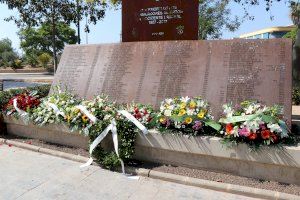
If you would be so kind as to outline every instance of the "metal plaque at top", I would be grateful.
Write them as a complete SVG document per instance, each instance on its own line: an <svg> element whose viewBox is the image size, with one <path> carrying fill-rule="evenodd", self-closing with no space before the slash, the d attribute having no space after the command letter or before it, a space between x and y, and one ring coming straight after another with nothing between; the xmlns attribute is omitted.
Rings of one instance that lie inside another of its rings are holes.
<svg viewBox="0 0 300 200"><path fill-rule="evenodd" d="M180 96L201 96L211 104L213 113L216 118L222 113L222 104L231 102L235 104L245 100L258 100L268 105L278 104L284 107L285 117L290 121L291 117L292 59L292 42L287 39L274 39L270 40L230 40L208 41L171 41L149 42L134 42L115 44L89 45L81 45L67 46L64 51L53 84L66 88L81 97L90 99L99 94L108 94L112 100L122 103L135 102L151 104L158 108L162 99Z"/></svg>
<svg viewBox="0 0 300 200"><path fill-rule="evenodd" d="M199 0L122 0L122 42L143 41L177 40L197 40L198 36L198 14Z"/></svg>

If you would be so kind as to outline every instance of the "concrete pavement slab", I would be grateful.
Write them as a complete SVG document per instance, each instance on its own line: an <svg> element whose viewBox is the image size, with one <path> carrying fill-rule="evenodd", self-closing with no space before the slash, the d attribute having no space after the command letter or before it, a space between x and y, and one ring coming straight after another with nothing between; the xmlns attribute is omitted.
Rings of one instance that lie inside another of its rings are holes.
<svg viewBox="0 0 300 200"><path fill-rule="evenodd" d="M39 153L13 147L9 147L5 145L0 145L0 199L8 200L13 199L79 199L133 199L143 200L154 199L172 199L223 200L237 199L238 200L251 200L252 198L226 193L173 183L141 177L139 180L132 180L121 174L104 170L94 165L84 169L79 168L80 163Z"/></svg>

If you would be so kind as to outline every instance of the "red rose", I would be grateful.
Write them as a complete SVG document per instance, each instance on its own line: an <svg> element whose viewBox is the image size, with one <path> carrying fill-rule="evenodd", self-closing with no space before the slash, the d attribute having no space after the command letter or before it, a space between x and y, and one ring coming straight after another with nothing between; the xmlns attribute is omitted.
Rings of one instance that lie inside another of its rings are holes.
<svg viewBox="0 0 300 200"><path fill-rule="evenodd" d="M145 108L144 113L145 116L146 114L147 116L148 112Z"/></svg>
<svg viewBox="0 0 300 200"><path fill-rule="evenodd" d="M147 122L150 122L152 119L152 117L149 117L147 120Z"/></svg>
<svg viewBox="0 0 300 200"><path fill-rule="evenodd" d="M257 138L257 134L252 132L251 132L249 136L248 135L248 139L252 140L256 140Z"/></svg>
<svg viewBox="0 0 300 200"><path fill-rule="evenodd" d="M273 143L278 143L279 139L277 135L273 133L271 135Z"/></svg>
<svg viewBox="0 0 300 200"><path fill-rule="evenodd" d="M226 127L226 132L227 134L231 134L231 133L233 129L233 125L231 124L227 124Z"/></svg>
<svg viewBox="0 0 300 200"><path fill-rule="evenodd" d="M271 134L272 133L268 130L263 130L262 132L261 130L261 135L262 139L266 140L270 138Z"/></svg>
<svg viewBox="0 0 300 200"><path fill-rule="evenodd" d="M137 119L143 118L142 117L141 113L137 113L135 117Z"/></svg>
<svg viewBox="0 0 300 200"><path fill-rule="evenodd" d="M139 109L138 108L134 108L134 111L136 114L139 113Z"/></svg>

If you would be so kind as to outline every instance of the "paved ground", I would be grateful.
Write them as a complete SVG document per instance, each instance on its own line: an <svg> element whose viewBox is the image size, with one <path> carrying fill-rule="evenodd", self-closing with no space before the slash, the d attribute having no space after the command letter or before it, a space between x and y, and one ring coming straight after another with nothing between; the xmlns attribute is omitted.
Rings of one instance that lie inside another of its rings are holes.
<svg viewBox="0 0 300 200"><path fill-rule="evenodd" d="M25 80L36 79L51 80L53 79L53 75L45 73L0 73L0 81L1 79L3 80L20 79Z"/></svg>
<svg viewBox="0 0 300 200"><path fill-rule="evenodd" d="M39 85L42 83L32 83L35 82L46 82L48 83L52 81L54 77L53 75L45 73L0 73L0 80L4 80L3 85L3 89L5 90L13 88L24 87L29 87Z"/></svg>
<svg viewBox="0 0 300 200"><path fill-rule="evenodd" d="M79 168L79 163L63 159L4 145L0 145L0 199L6 200L17 199L27 199L31 200L42 199L82 199L86 200L95 199L107 199L111 200L116 199L120 200L125 199L151 200L153 199L158 200L162 199L171 200L183 199L212 200L251 200L252 198L209 190L146 178L141 178L138 180L132 180L120 174L107 171L95 166L84 169Z"/></svg>
<svg viewBox="0 0 300 200"><path fill-rule="evenodd" d="M39 85L41 85L44 83L32 83L28 82L12 81L4 81L3 84L3 90L6 90L14 88L25 87L31 87Z"/></svg>

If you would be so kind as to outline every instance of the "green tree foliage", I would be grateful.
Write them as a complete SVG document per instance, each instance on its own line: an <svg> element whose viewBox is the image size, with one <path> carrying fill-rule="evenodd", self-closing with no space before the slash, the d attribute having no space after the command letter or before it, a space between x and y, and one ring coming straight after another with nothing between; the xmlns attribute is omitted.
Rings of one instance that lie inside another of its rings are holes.
<svg viewBox="0 0 300 200"><path fill-rule="evenodd" d="M11 40L7 39L4 39L0 40L0 67L13 67L15 66L15 62L18 58L18 57L17 53L13 49Z"/></svg>
<svg viewBox="0 0 300 200"><path fill-rule="evenodd" d="M0 0L0 3L6 3L9 9L14 9L19 15L15 16L11 16L5 19L9 21L12 20L20 27L37 27L43 24L51 24L51 45L53 50L53 54L55 69L57 66L57 61L56 40L58 37L57 32L57 23L62 22L62 20L65 24L69 25L74 22L75 22L85 14L88 16L91 23L95 23L104 17L104 11L106 4L104 1L85 1L80 4L73 0L31 0L27 1L23 0Z"/></svg>
<svg viewBox="0 0 300 200"><path fill-rule="evenodd" d="M223 32L225 28L226 29L233 32L234 31L238 29L241 23L241 19L240 19L236 16L232 18L231 11L229 8L229 1L217 0L199 0L199 39L205 40L208 39L216 39L221 37Z"/></svg>
<svg viewBox="0 0 300 200"><path fill-rule="evenodd" d="M19 31L19 36L21 41L20 45L25 53L26 58L37 57L44 53L48 54L53 55L52 39L51 34L51 24L46 23L41 26L37 28L24 28ZM57 54L61 53L66 43L67 44L75 44L77 39L76 40L76 35L75 30L70 27L69 25L62 22L58 22L56 26L56 39L55 43Z"/></svg>
<svg viewBox="0 0 300 200"><path fill-rule="evenodd" d="M41 54L38 58L38 60L41 66L45 68L47 68L48 65L51 60L51 57L48 53L45 53Z"/></svg>
<svg viewBox="0 0 300 200"><path fill-rule="evenodd" d="M234 31L238 29L241 23L241 19L236 16L232 17L229 7L230 0L199 0L199 39L216 39L222 37L222 31L225 29L230 31ZM110 0L109 3L119 9L122 2L121 0Z"/></svg>
<svg viewBox="0 0 300 200"><path fill-rule="evenodd" d="M293 43L295 43L297 34L298 33L298 29L296 28L294 29L283 36L283 38L288 38L293 40Z"/></svg>

